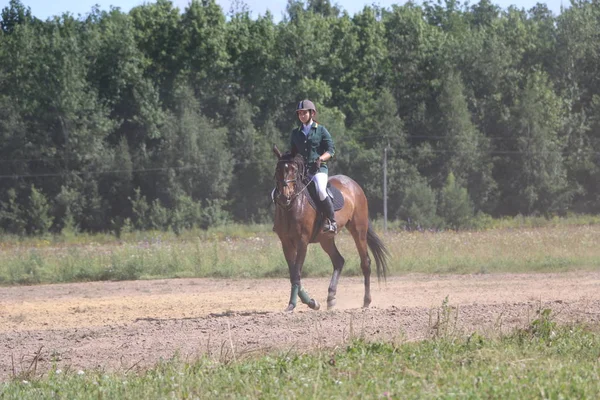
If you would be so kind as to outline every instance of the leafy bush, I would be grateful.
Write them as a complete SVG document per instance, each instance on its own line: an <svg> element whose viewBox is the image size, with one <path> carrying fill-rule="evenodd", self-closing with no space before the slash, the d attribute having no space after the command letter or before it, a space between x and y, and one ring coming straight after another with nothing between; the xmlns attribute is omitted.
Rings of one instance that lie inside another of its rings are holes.
<svg viewBox="0 0 600 400"><path fill-rule="evenodd" d="M468 227L474 213L472 204L469 198L467 190L459 185L456 181L454 174L450 172L445 185L440 192L438 207L438 215L444 219L446 226L452 229L457 230L461 228Z"/></svg>
<svg viewBox="0 0 600 400"><path fill-rule="evenodd" d="M162 205L159 199L155 199L150 206L149 217L148 225L150 229L155 230L160 230L167 231L169 226L169 213L166 207Z"/></svg>
<svg viewBox="0 0 600 400"><path fill-rule="evenodd" d="M436 213L436 200L434 191L424 182L417 182L407 190L405 199L402 205L401 210L402 215L407 222L407 228L410 230L418 230L436 227L440 224L440 220Z"/></svg>
<svg viewBox="0 0 600 400"><path fill-rule="evenodd" d="M230 219L230 214L224 209L225 203L219 200L208 200L207 203L202 213L202 220L200 226L202 229L206 229L210 227L219 226L225 225Z"/></svg>
<svg viewBox="0 0 600 400"><path fill-rule="evenodd" d="M129 199L131 203L133 215L133 224L136 229L141 230L147 229L149 226L149 213L150 207L147 202L145 196L141 195L141 190L139 187L134 190L134 196L132 200L131 196Z"/></svg>
<svg viewBox="0 0 600 400"><path fill-rule="evenodd" d="M0 202L0 218L1 224L6 232L9 233L19 235L24 235L26 231L26 222L24 219L24 213L18 201L16 191L13 189L8 189L8 202Z"/></svg>
<svg viewBox="0 0 600 400"><path fill-rule="evenodd" d="M190 197L186 195L179 195L176 199L176 205L171 216L171 227L176 234L186 230L192 229L201 225L203 217L201 204L195 201Z"/></svg>

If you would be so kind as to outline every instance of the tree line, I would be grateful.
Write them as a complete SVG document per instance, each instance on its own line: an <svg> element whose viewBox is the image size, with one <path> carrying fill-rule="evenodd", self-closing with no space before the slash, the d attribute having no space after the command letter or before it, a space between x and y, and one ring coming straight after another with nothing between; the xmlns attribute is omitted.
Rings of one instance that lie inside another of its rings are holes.
<svg viewBox="0 0 600 400"><path fill-rule="evenodd" d="M68 229L87 232L120 232L124 229L172 229L205 228L230 221L263 223L271 219L270 191L274 187L272 144L287 150L290 131L297 123L294 111L296 102L307 97L318 105L318 120L331 131L338 151L330 172L349 175L365 189L373 216L383 213L382 155L387 147L388 216L411 227L466 228L480 217L600 212L600 4L594 0L573 0L571 7L555 15L542 3L528 10L511 7L505 10L487 0L471 5L454 0L413 2L382 9L371 5L353 15L326 0L289 0L284 18L277 23L269 12L254 18L242 2L226 13L212 0L194 0L182 11L167 0L137 6L128 12L95 8L82 17L66 13L43 21L32 16L30 8L18 0L11 0L0 16L0 231L16 235L40 234Z"/></svg>

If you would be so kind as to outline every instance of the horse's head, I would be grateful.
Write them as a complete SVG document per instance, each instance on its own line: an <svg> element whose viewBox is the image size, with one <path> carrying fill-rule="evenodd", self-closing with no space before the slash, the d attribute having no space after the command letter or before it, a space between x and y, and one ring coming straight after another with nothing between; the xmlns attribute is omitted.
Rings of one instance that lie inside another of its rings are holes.
<svg viewBox="0 0 600 400"><path fill-rule="evenodd" d="M303 181L305 173L304 161L302 155L291 153L282 154L275 145L273 151L278 159L275 172L276 188L274 199L277 203L288 208L294 199L300 194L304 186Z"/></svg>

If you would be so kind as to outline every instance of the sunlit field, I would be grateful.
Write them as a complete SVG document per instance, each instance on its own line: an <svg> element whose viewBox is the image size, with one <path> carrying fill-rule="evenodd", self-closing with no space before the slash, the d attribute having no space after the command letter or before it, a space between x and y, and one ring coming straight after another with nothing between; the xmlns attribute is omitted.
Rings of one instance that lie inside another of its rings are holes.
<svg viewBox="0 0 600 400"><path fill-rule="evenodd" d="M108 235L36 238L32 239L5 238L0 244L0 285L51 283L64 282L192 277L250 278L287 277L288 272L278 238L267 225L231 226L209 231L186 232L181 235L165 232L140 232L127 234L118 239ZM600 224L550 224L538 227L503 227L479 231L407 232L396 228L384 233L378 223L375 228L389 250L389 274L396 275L411 273L460 274L512 272L558 272L572 270L589 270L600 267ZM331 272L331 262L317 244L310 246L302 276L328 276ZM352 237L347 231L342 231L337 238L338 247L346 260L344 275L360 275L359 261Z"/></svg>

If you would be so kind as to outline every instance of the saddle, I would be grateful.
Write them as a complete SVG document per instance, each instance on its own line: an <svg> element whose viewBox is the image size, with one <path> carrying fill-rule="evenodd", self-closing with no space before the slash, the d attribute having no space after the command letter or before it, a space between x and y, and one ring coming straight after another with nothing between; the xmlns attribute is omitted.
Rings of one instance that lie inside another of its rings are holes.
<svg viewBox="0 0 600 400"><path fill-rule="evenodd" d="M334 212L340 210L344 205L344 198L342 193L334 186L333 186L328 182L326 190L327 194L332 200L334 208ZM318 212L320 211L315 202L320 200L316 191L316 187L314 181L311 181L309 184L308 191L310 195L308 197L310 206Z"/></svg>
<svg viewBox="0 0 600 400"><path fill-rule="evenodd" d="M344 198L342 193L334 186L333 186L328 182L326 190L327 194L332 200L334 211L340 210L344 205ZM309 193L308 200L310 205L314 209L319 213L319 209L316 204L316 201L320 201L320 200L316 191L316 187L314 182L310 181L307 188ZM271 192L271 201L275 203L275 197L277 189L278 188L274 188Z"/></svg>

